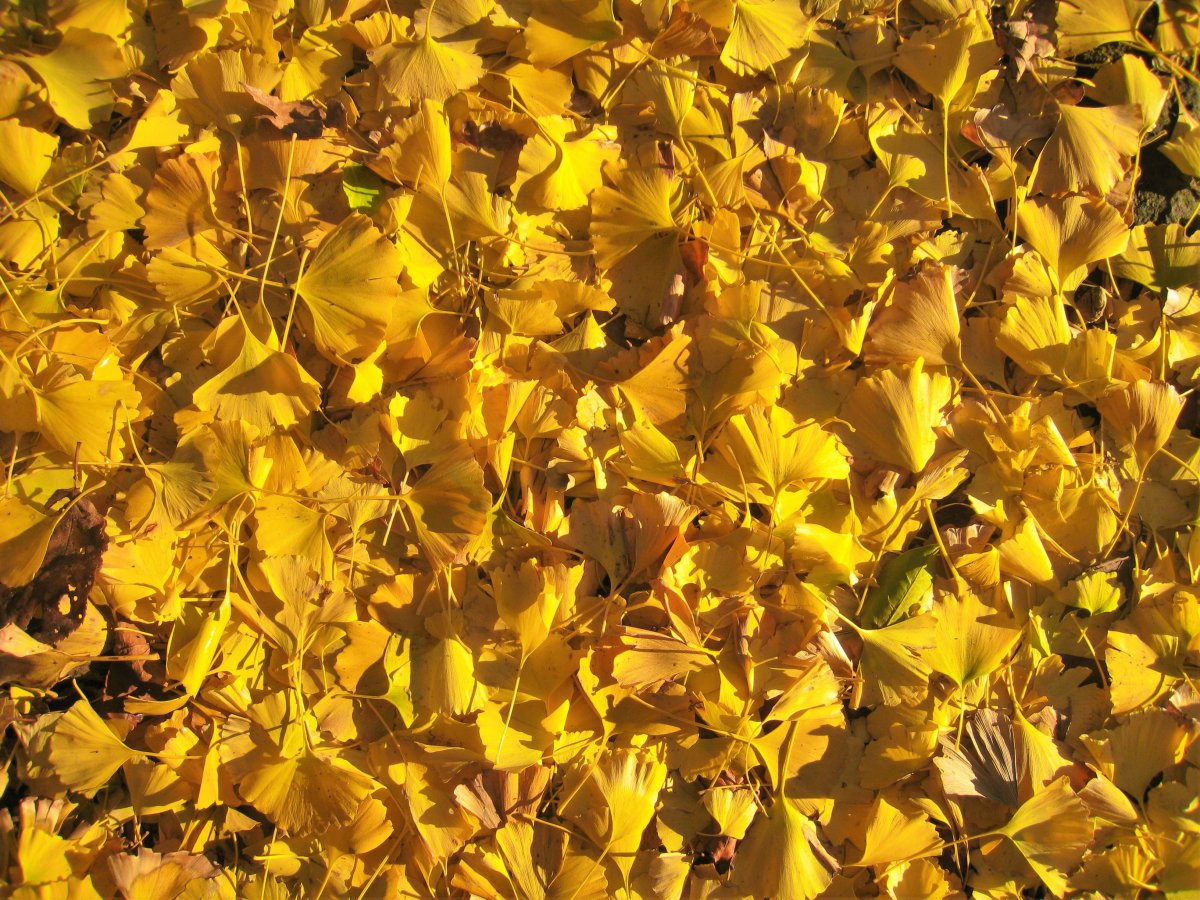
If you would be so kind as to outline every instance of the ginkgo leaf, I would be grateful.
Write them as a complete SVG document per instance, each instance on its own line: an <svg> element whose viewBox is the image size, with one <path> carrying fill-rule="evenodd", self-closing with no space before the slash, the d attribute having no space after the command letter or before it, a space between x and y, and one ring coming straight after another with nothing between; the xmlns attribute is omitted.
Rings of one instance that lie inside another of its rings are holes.
<svg viewBox="0 0 1200 900"><path fill-rule="evenodd" d="M1081 191L1103 196L1113 189L1140 148L1141 117L1135 107L1100 107L1060 106L1058 124L1038 159L1034 190L1045 193Z"/></svg>
<svg viewBox="0 0 1200 900"><path fill-rule="evenodd" d="M1018 754L1012 718L996 711L980 709L969 715L960 737L951 740L947 737L940 738L941 754L934 761L946 793L953 796L979 796L1015 808L1018 804L1018 794L1026 769L1024 756Z"/></svg>
<svg viewBox="0 0 1200 900"><path fill-rule="evenodd" d="M749 75L768 70L785 61L811 30L812 22L800 4L786 0L736 0L730 33L721 54L721 61L736 74Z"/></svg>
<svg viewBox="0 0 1200 900"><path fill-rule="evenodd" d="M1076 55L1104 44L1121 41L1135 41L1138 24L1150 4L1149 0L1065 0L1060 5L1057 16L1059 51L1067 56Z"/></svg>
<svg viewBox="0 0 1200 900"><path fill-rule="evenodd" d="M972 98L979 89L980 79L993 68L1000 56L1000 50L995 41L987 18L979 8L971 6L967 14L952 19L943 25L928 25L911 34L896 53L896 67L946 106L961 105Z"/></svg>
<svg viewBox="0 0 1200 900"><path fill-rule="evenodd" d="M893 806L881 796L876 799L868 813L868 819L863 850L853 864L861 867L882 866L937 853L943 845L934 826L923 813L908 815Z"/></svg>
<svg viewBox="0 0 1200 900"><path fill-rule="evenodd" d="M705 807L713 817L720 829L720 833L740 840L744 839L746 831L758 812L758 808L751 791L723 788L716 788L705 793L702 799Z"/></svg>
<svg viewBox="0 0 1200 900"><path fill-rule="evenodd" d="M1066 873L1079 863L1092 837L1093 829L1086 807L1069 785L1067 778L1063 776L1025 802L998 833L1009 838L1055 896L1062 896L1067 888Z"/></svg>
<svg viewBox="0 0 1200 900"><path fill-rule="evenodd" d="M1138 226L1131 231L1128 245L1112 264L1114 273L1145 285L1162 289L1177 289L1193 283L1200 277L1200 241L1189 235L1183 226L1174 223L1163 226L1147 225Z"/></svg>
<svg viewBox="0 0 1200 900"><path fill-rule="evenodd" d="M122 742L85 699L80 699L55 722L49 740L49 760L53 764L56 776L72 790L90 794L105 786L122 766L140 757L139 753Z"/></svg>
<svg viewBox="0 0 1200 900"><path fill-rule="evenodd" d="M944 375L924 372L923 360L919 359L902 375L889 369L861 380L842 406L841 415L854 430L846 440L850 447L874 459L914 472L920 472L934 455L937 439L935 429L943 419L943 410L952 399L953 383Z"/></svg>
<svg viewBox="0 0 1200 900"><path fill-rule="evenodd" d="M784 796L778 796L767 811L756 819L739 851L733 879L739 891L754 897L786 897L807 900L821 895L832 881L832 874L813 848L819 841L815 824L799 810L795 802Z"/></svg>
<svg viewBox="0 0 1200 900"><path fill-rule="evenodd" d="M285 834L325 829L349 818L372 787L371 779L337 756L322 756L307 750L292 758L276 758L257 765L237 786L242 798L272 820Z"/></svg>
<svg viewBox="0 0 1200 900"><path fill-rule="evenodd" d="M56 525L57 517L48 515L33 504L14 496L0 498L0 583L10 588L20 587L33 579L41 565Z"/></svg>
<svg viewBox="0 0 1200 900"><path fill-rule="evenodd" d="M744 494L754 502L771 503L785 490L843 479L850 473L845 454L838 440L814 422L798 423L783 408L774 406L764 414L758 408L731 418L714 446L720 455L705 467L706 474L738 496Z"/></svg>
<svg viewBox="0 0 1200 900"><path fill-rule="evenodd" d="M615 145L611 141L611 136L595 129L577 134L566 118L559 116L545 116L538 120L539 132L526 142L521 152L518 171L514 184L517 198L535 208L570 211L587 205L591 193L601 186L603 164L614 158Z"/></svg>
<svg viewBox="0 0 1200 900"><path fill-rule="evenodd" d="M186 241L193 242L198 236L218 230L220 223L212 200L218 164L212 156L194 154L168 160L156 173L154 182L145 197L145 215L141 222L146 231L148 247L159 249L174 247Z"/></svg>
<svg viewBox="0 0 1200 900"><path fill-rule="evenodd" d="M478 82L483 73L483 63L467 44L456 42L440 42L428 34L419 40L390 44L372 52L371 58L383 85L390 95L401 101L412 102L424 100L443 101Z"/></svg>
<svg viewBox="0 0 1200 900"><path fill-rule="evenodd" d="M485 703L475 675L475 659L470 649L458 635L451 634L440 637L424 637L418 641L414 641L409 653L400 660L400 671L392 674L391 695L401 694L399 706L405 705L402 696L406 688L411 697L411 704L416 711L425 715L464 715L480 708Z"/></svg>
<svg viewBox="0 0 1200 900"><path fill-rule="evenodd" d="M198 879L211 879L218 873L212 862L202 855L195 855L179 851L161 854L144 847L135 855L124 853L109 858L109 865L117 888L123 897L133 900L150 900L150 898L181 895L190 884Z"/></svg>
<svg viewBox="0 0 1200 900"><path fill-rule="evenodd" d="M947 676L960 687L991 674L1006 658L1021 634L1011 621L984 604L972 592L964 592L957 596L946 594L936 609L933 646L924 652L925 657L931 667Z"/></svg>
<svg viewBox="0 0 1200 900"><path fill-rule="evenodd" d="M279 83L282 74L277 62L250 49L229 49L203 52L191 58L171 83L181 113L186 121L216 125L237 135L248 129L260 113L261 107L242 86L247 85L269 95Z"/></svg>
<svg viewBox="0 0 1200 900"><path fill-rule="evenodd" d="M296 295L303 301L302 318L318 348L335 359L355 362L375 348L387 331L393 307L401 302L402 292L398 282L404 263L394 244L382 236L368 218L356 213L344 219L317 246L295 287Z"/></svg>
<svg viewBox="0 0 1200 900"><path fill-rule="evenodd" d="M320 397L320 387L295 359L259 340L248 327L242 326L242 341L240 350L227 366L195 390L192 398L197 408L214 413L218 419L226 421L244 421L261 432L290 427L317 407Z"/></svg>
<svg viewBox="0 0 1200 900"><path fill-rule="evenodd" d="M1163 155L1175 165L1180 171L1193 177L1200 176L1200 128L1194 126L1186 127L1182 118L1171 139L1163 144L1160 149Z"/></svg>
<svg viewBox="0 0 1200 900"><path fill-rule="evenodd" d="M656 239L675 239L681 226L677 218L682 197L682 185L656 168L644 171L629 171L620 178L614 187L601 187L591 195L592 235L598 265L610 266L641 244Z"/></svg>
<svg viewBox="0 0 1200 900"><path fill-rule="evenodd" d="M1096 402L1107 426L1117 438L1121 447L1133 451L1140 465L1144 467L1150 458L1165 445L1182 410L1184 401L1171 385L1160 382L1138 381L1121 388L1115 387Z"/></svg>
<svg viewBox="0 0 1200 900"><path fill-rule="evenodd" d="M930 668L923 658L924 652L934 644L934 623L929 617L917 616L880 629L855 629L862 643L862 649L859 661L859 675L862 685L859 701L862 706L872 706L880 703L890 706L911 702L927 691Z"/></svg>
<svg viewBox="0 0 1200 900"><path fill-rule="evenodd" d="M611 854L627 854L637 849L643 832L654 814L659 794L663 787L667 776L666 766L651 755L643 756L630 750L613 750L605 753L583 773L582 782L574 801L565 812L596 845Z"/></svg>
<svg viewBox="0 0 1200 900"><path fill-rule="evenodd" d="M613 663L613 676L619 685L641 687L663 683L701 669L710 663L710 657L701 649L676 638L638 629L627 629L621 637Z"/></svg>
<svg viewBox="0 0 1200 900"><path fill-rule="evenodd" d="M465 453L459 453L437 463L415 483L411 491L405 495L404 501L412 513L417 541L432 564L439 565L462 559L471 540L484 531L489 496L483 486L483 472L472 456Z"/></svg>
<svg viewBox="0 0 1200 900"><path fill-rule="evenodd" d="M933 580L930 563L939 555L936 547L921 546L911 549L889 560L880 572L875 586L867 593L860 615L861 623L872 629L885 628L906 618L932 594Z"/></svg>
<svg viewBox="0 0 1200 900"><path fill-rule="evenodd" d="M1033 517L1027 517L996 545L1001 571L1029 583L1047 585L1054 581L1054 567Z"/></svg>
<svg viewBox="0 0 1200 900"><path fill-rule="evenodd" d="M207 676L219 649L219 641L231 615L231 604L227 594L214 609L203 609L197 604L190 604L173 628L167 650L166 668L168 676L180 682L189 695L196 694Z"/></svg>
<svg viewBox="0 0 1200 900"><path fill-rule="evenodd" d="M0 120L0 180L27 195L34 194L50 167L59 147L58 138L38 129L26 127L14 119Z"/></svg>
<svg viewBox="0 0 1200 900"><path fill-rule="evenodd" d="M1159 77L1152 72L1143 60L1129 53L1098 69L1094 80L1095 84L1090 94L1107 106L1136 106L1142 114L1142 129L1149 132L1159 119L1168 98L1168 92Z"/></svg>
<svg viewBox="0 0 1200 900"><path fill-rule="evenodd" d="M533 0L526 29L522 32L521 39L525 56L533 65L541 69L549 69L597 44L613 39L621 34L621 26L614 16L611 4L591 2L584 0Z"/></svg>
<svg viewBox="0 0 1200 900"><path fill-rule="evenodd" d="M1037 198L1028 199L1018 210L1018 223L1021 237L1030 243L1046 261L1057 276L1060 288L1064 291L1074 290L1087 274L1087 264L1119 255L1125 249L1129 233L1119 212L1105 201L1089 199L1081 196L1071 196L1061 200Z"/></svg>
<svg viewBox="0 0 1200 900"><path fill-rule="evenodd" d="M112 381L92 379L68 381L39 390L35 395L39 427L43 438L68 455L92 462L120 460L125 444L125 433L128 424L136 415L142 397L131 382L123 380Z"/></svg>
<svg viewBox="0 0 1200 900"><path fill-rule="evenodd" d="M313 509L288 497L269 496L262 499L256 507L255 516L257 523L255 538L262 552L270 556L296 556L305 559L322 578L331 577L333 572L333 553L326 531L326 515L321 509Z"/></svg>
<svg viewBox="0 0 1200 900"><path fill-rule="evenodd" d="M953 267L934 267L922 271L913 281L899 284L891 301L872 320L864 347L864 360L873 365L893 363L914 363L919 359L930 365L958 365L961 361L960 318L955 293Z"/></svg>
<svg viewBox="0 0 1200 900"><path fill-rule="evenodd" d="M1023 295L1017 295L1005 315L996 339L997 346L1020 366L1032 374L1049 375L1063 372L1073 335L1066 317L1065 305L1060 296L1030 298Z"/></svg>
<svg viewBox="0 0 1200 900"><path fill-rule="evenodd" d="M549 634L562 599L557 593L533 560L527 560L518 567L494 569L492 573L492 585L498 613L508 626L517 632L523 655L527 656L542 643Z"/></svg>
<svg viewBox="0 0 1200 900"><path fill-rule="evenodd" d="M113 108L115 99L112 82L124 76L128 70L117 44L112 37L78 28L68 28L62 35L60 42L51 52L39 56L21 57L21 62L34 71L46 86L50 102L56 114L74 128L85 130L106 118Z"/></svg>
<svg viewBox="0 0 1200 900"><path fill-rule="evenodd" d="M996 214L985 175L976 167L964 167L942 152L941 142L937 137L942 125L935 113L918 109L914 115L907 115L898 110L885 108L870 120L868 137L894 185L906 187L918 194L937 203L941 208L974 218L995 221Z"/></svg>

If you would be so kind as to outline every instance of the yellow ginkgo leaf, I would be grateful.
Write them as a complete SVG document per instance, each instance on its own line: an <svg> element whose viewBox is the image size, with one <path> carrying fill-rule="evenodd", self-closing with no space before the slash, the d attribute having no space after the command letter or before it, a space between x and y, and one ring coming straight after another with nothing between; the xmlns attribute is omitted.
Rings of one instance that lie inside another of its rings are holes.
<svg viewBox="0 0 1200 900"><path fill-rule="evenodd" d="M340 757L319 755L306 749L294 758L276 758L256 766L237 786L243 799L265 815L286 834L321 830L348 821L373 786L373 780Z"/></svg>
<svg viewBox="0 0 1200 900"><path fill-rule="evenodd" d="M812 29L813 23L800 4L791 0L736 0L730 33L721 54L721 62L736 74L751 75L768 70L786 60Z"/></svg>
<svg viewBox="0 0 1200 900"><path fill-rule="evenodd" d="M392 676L391 690L402 695L407 687L414 710L425 716L445 716L464 715L482 708L485 698L475 676L475 660L470 649L458 635L450 634L441 637L422 636L413 641L409 651L400 662L400 667Z"/></svg>
<svg viewBox="0 0 1200 900"><path fill-rule="evenodd" d="M1141 116L1135 107L1086 107L1061 105L1059 122L1038 159L1033 189L1046 194L1084 192L1103 197L1116 186L1140 148Z"/></svg>
<svg viewBox="0 0 1200 900"><path fill-rule="evenodd" d="M527 656L545 640L553 624L561 599L534 560L530 559L518 566L496 568L492 573L492 585L497 611L506 624L516 632L522 648L522 655Z"/></svg>
<svg viewBox="0 0 1200 900"><path fill-rule="evenodd" d="M259 547L267 556L297 556L306 560L319 577L329 578L333 571L333 553L326 531L326 515L321 509L314 509L286 496L268 496L261 500L255 510L256 527L255 536Z"/></svg>
<svg viewBox="0 0 1200 900"><path fill-rule="evenodd" d="M721 834L740 840L744 839L747 830L754 819L758 810L753 793L749 790L723 787L718 787L703 793L702 800L705 808L717 823Z"/></svg>
<svg viewBox="0 0 1200 900"><path fill-rule="evenodd" d="M20 587L33 579L41 565L58 518L48 515L33 504L16 496L0 497L0 584L10 588Z"/></svg>
<svg viewBox="0 0 1200 900"><path fill-rule="evenodd" d="M130 380L70 380L60 384L57 380L35 394L40 432L49 443L71 457L78 453L81 461L94 462L116 461L122 458L128 423L138 415L141 396Z"/></svg>
<svg viewBox="0 0 1200 900"><path fill-rule="evenodd" d="M1056 16L1059 53L1064 56L1074 56L1104 44L1123 41L1136 41L1138 24L1151 4L1151 0L1064 0L1058 6Z"/></svg>
<svg viewBox="0 0 1200 900"><path fill-rule="evenodd" d="M136 854L122 853L109 858L109 864L115 885L125 900L160 900L165 897L184 896L187 886L198 879L211 879L217 874L217 868L204 856L178 851L161 854L143 846Z"/></svg>
<svg viewBox="0 0 1200 900"><path fill-rule="evenodd" d="M1022 805L999 833L1009 838L1056 897L1062 897L1067 887L1066 874L1079 863L1092 837L1093 829L1086 806L1070 788L1067 777L1062 777L1037 793Z"/></svg>
<svg viewBox="0 0 1200 900"><path fill-rule="evenodd" d="M538 120L539 132L526 142L521 152L514 188L519 202L525 202L536 208L554 210L571 210L586 206L592 192L602 185L602 165L615 157L616 144L612 140L613 135L594 129L575 134L576 129L563 116L545 116Z"/></svg>
<svg viewBox="0 0 1200 900"><path fill-rule="evenodd" d="M196 245L198 238L212 235L220 226L213 199L219 164L215 156L206 154L191 154L186 156L169 159L156 172L154 182L146 194L144 204L146 212L142 224L146 232L146 246L156 249L173 248L188 241L181 250L203 253ZM203 262L196 260L198 269Z"/></svg>
<svg viewBox="0 0 1200 900"><path fill-rule="evenodd" d="M183 615L174 623L167 649L166 662L167 676L180 682L189 695L195 695L207 676L219 649L219 642L231 615L231 606L229 598L226 594L215 608L205 608L195 601L187 605Z"/></svg>
<svg viewBox="0 0 1200 900"><path fill-rule="evenodd" d="M15 119L0 120L0 180L26 195L34 194L48 170L59 147L58 138L41 130L24 126Z"/></svg>
<svg viewBox="0 0 1200 900"><path fill-rule="evenodd" d="M261 108L241 85L248 85L268 95L278 86L282 73L277 63L263 54L248 50L227 49L202 53L189 60L172 82L172 88L184 121L214 125L238 135L251 127Z"/></svg>
<svg viewBox="0 0 1200 900"><path fill-rule="evenodd" d="M757 408L731 418L713 445L719 455L711 458L705 468L705 474L736 496L744 496L754 502L770 504L785 490L805 486L814 487L826 482L844 479L850 473L845 451L836 437L822 429L816 422L799 423L782 407L772 406L765 413Z"/></svg>
<svg viewBox="0 0 1200 900"><path fill-rule="evenodd" d="M1123 253L1130 234L1120 213L1106 201L1074 195L1064 198L1030 198L1018 210L1018 224L1021 237L1032 245L1049 265L1057 278L1060 289L1065 292L1074 290L1087 275L1088 264Z"/></svg>
<svg viewBox="0 0 1200 900"><path fill-rule="evenodd" d="M1033 584L1051 584L1054 579L1054 569L1041 536L1032 517L1026 516L1010 534L996 545L1001 572Z"/></svg>
<svg viewBox="0 0 1200 900"><path fill-rule="evenodd" d="M900 47L896 55L896 67L947 107L960 106L970 100L979 90L981 79L992 70L1001 55L985 13L977 6L971 5L969 13L939 25L928 25L914 32Z"/></svg>
<svg viewBox="0 0 1200 900"><path fill-rule="evenodd" d="M140 753L125 745L85 699L80 699L53 724L48 743L48 755L56 776L70 789L89 794L105 786L123 765L141 757Z"/></svg>
<svg viewBox="0 0 1200 900"><path fill-rule="evenodd" d="M861 380L842 405L841 415L854 430L846 440L852 450L873 459L914 472L920 472L933 456L937 441L936 428L943 422L945 408L951 401L954 391L953 382L944 375L924 372L921 359L905 371L897 372L889 369Z"/></svg>
<svg viewBox="0 0 1200 900"><path fill-rule="evenodd" d="M1124 449L1131 450L1142 467L1165 445L1183 408L1184 400L1172 386L1161 382L1138 381L1123 387L1115 388L1100 398L1096 403L1106 425Z"/></svg>
<svg viewBox="0 0 1200 900"><path fill-rule="evenodd" d="M353 212L326 235L313 253L294 289L303 303L301 318L318 348L333 359L354 363L374 350L386 333L393 307L401 302L402 295L399 280L404 263L395 245L381 234L367 217Z"/></svg>
<svg viewBox="0 0 1200 900"><path fill-rule="evenodd" d="M413 518L417 542L430 562L437 566L464 559L469 543L483 532L487 519L489 495L484 487L482 470L469 452L458 452L439 462L420 478L403 499Z"/></svg>
<svg viewBox="0 0 1200 900"><path fill-rule="evenodd" d="M868 814L863 850L853 864L862 867L887 867L892 864L938 853L943 845L935 828L924 813L907 814L896 808L880 795L872 805Z"/></svg>
<svg viewBox="0 0 1200 900"><path fill-rule="evenodd" d="M996 221L996 212L984 173L977 167L959 165L953 157L944 154L938 136L943 126L937 113L919 109L910 114L891 108L885 108L869 120L868 137L894 185L907 187L921 196L937 203L941 208L977 219Z"/></svg>
<svg viewBox="0 0 1200 900"><path fill-rule="evenodd" d="M1161 146L1161 152L1168 159L1182 172L1193 177L1200 177L1200 128L1187 123L1181 118L1171 139Z"/></svg>
<svg viewBox="0 0 1200 900"><path fill-rule="evenodd" d="M170 146L177 144L187 135L188 129L181 121L174 93L166 88L157 92L142 112L141 116L131 126L122 148L122 154L150 148Z"/></svg>
<svg viewBox="0 0 1200 900"><path fill-rule="evenodd" d="M891 302L872 319L864 346L864 360L873 365L885 365L893 363L914 363L920 358L930 365L960 365L962 356L959 311L955 297L954 268L946 266L935 266L924 270L912 281L898 284Z"/></svg>
<svg viewBox="0 0 1200 900"><path fill-rule="evenodd" d="M622 635L613 662L613 676L618 684L628 687L643 687L667 682L705 667L712 660L702 649L677 638L639 629L627 628Z"/></svg>
<svg viewBox="0 0 1200 900"><path fill-rule="evenodd" d="M738 850L737 862L732 879L741 895L752 897L783 897L807 900L821 896L832 880L832 873L813 848L819 843L815 824L803 814L794 801L780 794L766 812L758 817L749 831L745 842Z"/></svg>
<svg viewBox="0 0 1200 900"><path fill-rule="evenodd" d="M621 34L621 26L614 16L613 4L588 0L532 0L527 26L520 37L518 53L539 69L549 69L597 44L616 38Z"/></svg>
<svg viewBox="0 0 1200 900"><path fill-rule="evenodd" d="M107 117L113 108L115 97L111 83L125 75L128 70L117 43L112 37L78 28L69 28L63 33L60 43L50 52L40 56L20 57L20 61L35 72L46 86L50 103L56 114L74 128L86 130Z"/></svg>
<svg viewBox="0 0 1200 900"><path fill-rule="evenodd" d="M353 62L350 43L345 37L339 23L329 23L323 26L307 28L292 50L292 54L283 70L280 86L280 96L283 101L302 101L317 96L330 96L336 93Z"/></svg>
<svg viewBox="0 0 1200 900"><path fill-rule="evenodd" d="M626 171L612 187L601 187L591 195L592 235L598 266L611 266L640 245L656 239L676 240L681 224L678 219L682 196L682 184L658 169Z"/></svg>
<svg viewBox="0 0 1200 900"><path fill-rule="evenodd" d="M317 407L320 397L320 386L293 357L275 349L257 338L247 326L238 325L242 332L241 349L227 366L195 390L192 400L198 409L211 412L220 420L231 422L241 420L261 432L268 433L278 428L289 428Z"/></svg>
<svg viewBox="0 0 1200 900"><path fill-rule="evenodd" d="M440 42L428 34L419 40L389 44L371 52L370 57L389 96L403 102L430 100L437 102L445 101L455 94L476 84L483 75L483 63L470 44L455 42Z"/></svg>
<svg viewBox="0 0 1200 900"><path fill-rule="evenodd" d="M637 850L642 834L655 812L659 794L665 783L667 772L666 765L652 754L644 754L629 750L615 749L606 752L592 765L585 767L578 793L563 813L578 825L596 845L610 854L621 855Z"/></svg>
<svg viewBox="0 0 1200 900"><path fill-rule="evenodd" d="M540 763L553 743L553 736L543 725L546 715L546 702L540 697L529 697L523 690L511 698L503 695L494 699L482 710L477 721L481 740L496 769L502 771L519 771Z"/></svg>
<svg viewBox="0 0 1200 900"><path fill-rule="evenodd" d="M996 340L997 346L1025 370L1036 375L1056 375L1064 373L1073 334L1067 321L1065 305L1060 296L1030 298L1023 295L1016 295L1012 304L1006 312Z"/></svg>
<svg viewBox="0 0 1200 900"><path fill-rule="evenodd" d="M912 703L927 692L930 668L922 657L923 652L932 646L934 639L933 621L927 616L917 616L880 629L855 628L855 632L863 644L859 661L859 675L862 686L858 694L859 706L873 706L881 703L887 706Z"/></svg>
<svg viewBox="0 0 1200 900"><path fill-rule="evenodd" d="M948 593L934 609L934 643L923 655L932 668L948 677L960 688L976 680L988 676L998 668L1021 636L1021 632L1012 620L982 603L974 593L965 590L958 596Z"/></svg>
<svg viewBox="0 0 1200 900"><path fill-rule="evenodd" d="M1133 280L1147 286L1164 290L1178 289L1200 281L1200 238L1189 234L1181 224L1173 223L1165 225L1141 225L1132 229L1127 247L1112 264L1115 275Z"/></svg>
<svg viewBox="0 0 1200 900"><path fill-rule="evenodd" d="M1189 732L1167 712L1161 709L1149 709L1135 714L1097 736L1086 735L1083 739L1089 751L1117 787L1133 798L1142 798L1151 784L1165 770L1179 762L1189 742Z"/></svg>
<svg viewBox="0 0 1200 900"><path fill-rule="evenodd" d="M1154 74L1140 57L1126 53L1116 60L1099 68L1094 77L1094 85L1088 94L1107 106L1136 106L1141 113L1143 130L1150 131L1159 119L1169 95L1160 77Z"/></svg>
<svg viewBox="0 0 1200 900"><path fill-rule="evenodd" d="M416 115L403 121L396 130L394 142L382 151L375 170L383 172L379 166L385 162L391 171L384 173L396 181L419 186L430 183L441 189L450 180L452 156L450 127L443 103L424 99Z"/></svg>

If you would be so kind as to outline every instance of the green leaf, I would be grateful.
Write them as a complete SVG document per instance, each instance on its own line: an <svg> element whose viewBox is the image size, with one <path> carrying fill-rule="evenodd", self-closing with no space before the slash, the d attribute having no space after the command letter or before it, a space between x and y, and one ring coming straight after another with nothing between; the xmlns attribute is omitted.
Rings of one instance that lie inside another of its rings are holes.
<svg viewBox="0 0 1200 900"><path fill-rule="evenodd" d="M923 546L903 552L889 561L884 567L875 586L868 593L863 607L861 621L864 626L872 628L882 628L906 618L913 606L919 603L931 591L933 582L931 565L938 552L937 547Z"/></svg>
<svg viewBox="0 0 1200 900"><path fill-rule="evenodd" d="M358 165L349 165L343 171L343 190L351 210L371 215L376 211L382 199L384 181L366 166Z"/></svg>

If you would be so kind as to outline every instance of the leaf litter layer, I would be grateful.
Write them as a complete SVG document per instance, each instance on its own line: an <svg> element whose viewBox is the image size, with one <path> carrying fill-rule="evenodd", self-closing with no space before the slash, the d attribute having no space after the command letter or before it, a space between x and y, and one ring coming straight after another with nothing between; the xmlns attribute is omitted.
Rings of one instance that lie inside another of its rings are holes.
<svg viewBox="0 0 1200 900"><path fill-rule="evenodd" d="M5 763L0 862L7 896L690 898L1128 896L1200 884L1199 602L1200 424L1192 392L1200 362L1197 219L1200 8L1193 0L643 0L437 0L41 0L0 11L0 455L0 712Z"/></svg>

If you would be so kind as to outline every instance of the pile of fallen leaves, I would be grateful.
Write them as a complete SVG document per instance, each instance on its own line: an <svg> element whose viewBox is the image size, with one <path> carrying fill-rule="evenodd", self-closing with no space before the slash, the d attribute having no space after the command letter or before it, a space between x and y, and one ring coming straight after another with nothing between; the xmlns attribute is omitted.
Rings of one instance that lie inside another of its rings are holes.
<svg viewBox="0 0 1200 900"><path fill-rule="evenodd" d="M1188 0L30 0L0 10L0 575L1 893L16 897L252 897L707 898L1122 896L1200 885L1200 414L1192 392L1200 365L1200 81L1200 2Z"/></svg>

